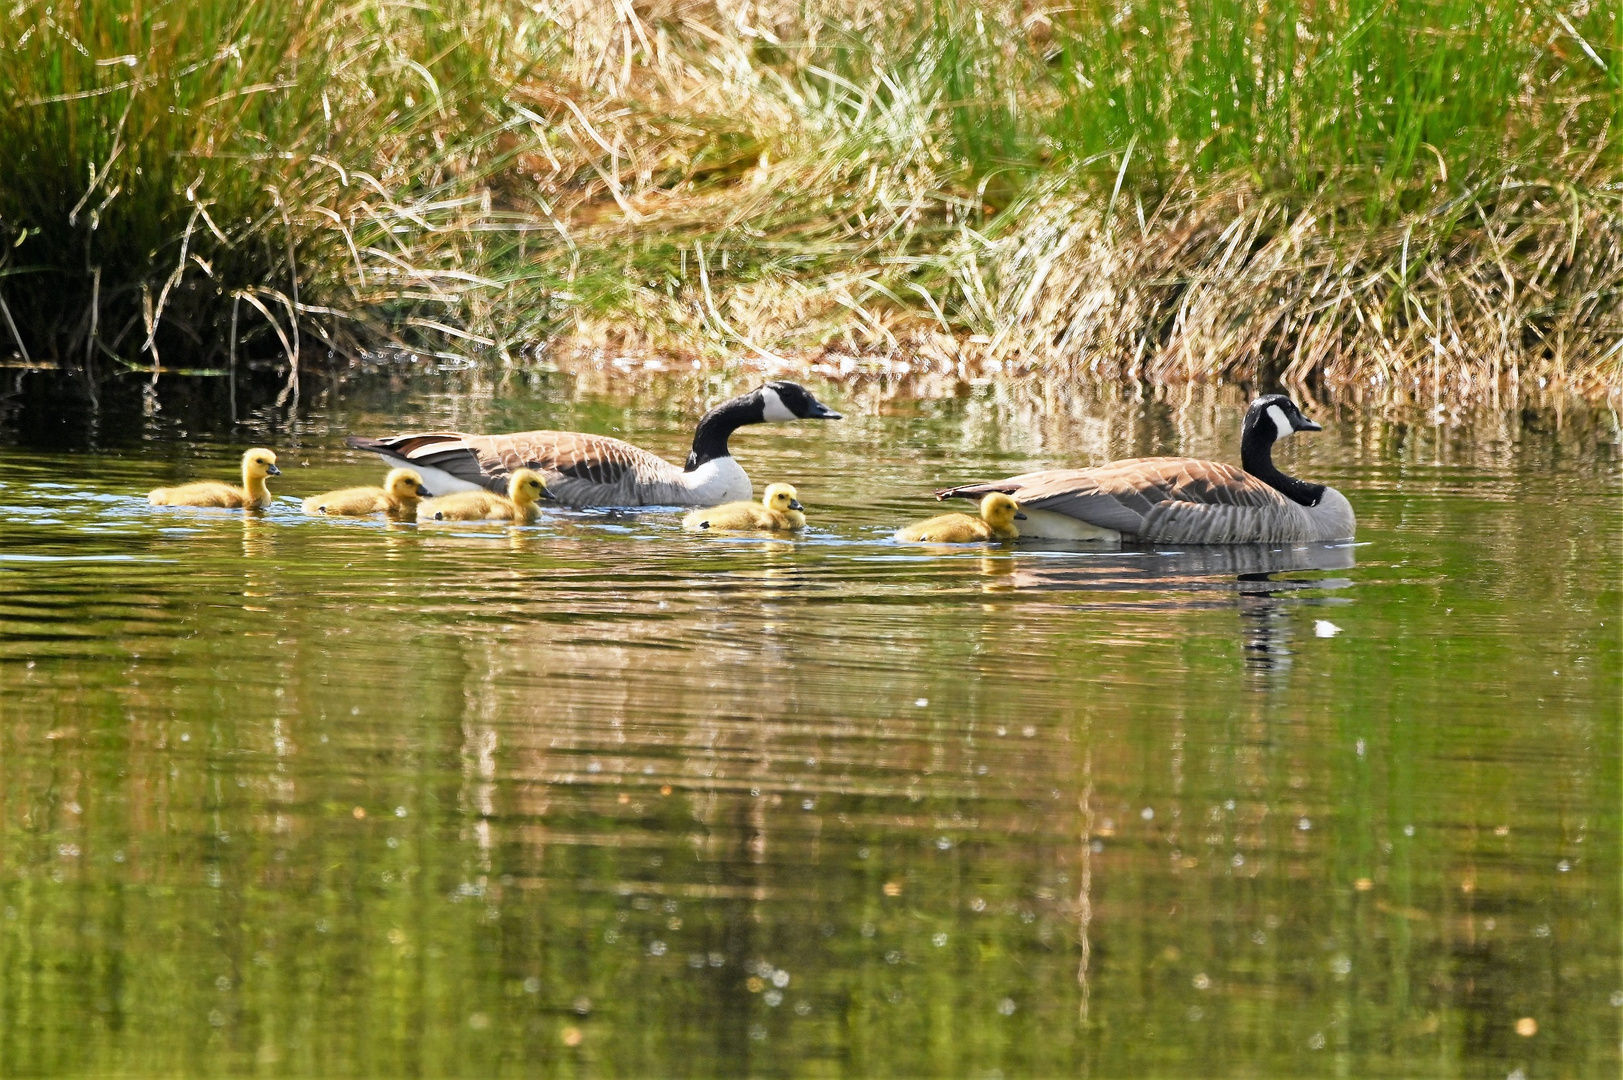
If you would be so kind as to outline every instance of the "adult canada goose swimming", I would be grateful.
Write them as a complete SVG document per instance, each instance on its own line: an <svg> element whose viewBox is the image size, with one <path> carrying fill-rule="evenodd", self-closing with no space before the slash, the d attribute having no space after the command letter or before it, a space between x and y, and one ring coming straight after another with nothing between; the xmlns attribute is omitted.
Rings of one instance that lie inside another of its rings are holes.
<svg viewBox="0 0 1623 1080"><path fill-rule="evenodd" d="M1273 444L1298 431L1322 431L1285 395L1274 394L1257 398L1247 411L1242 428L1242 470L1223 463L1189 458L1161 457L1126 459L1093 468L1034 472L994 482L961 486L937 492L937 498L978 498L992 491L1013 495L1030 520L1020 531L1027 537L1091 540L1139 540L1160 543L1288 543L1350 539L1355 535L1356 519L1348 500L1335 489L1286 476L1272 463Z"/></svg>
<svg viewBox="0 0 1623 1080"><path fill-rule="evenodd" d="M939 543L954 544L1018 539L1020 532L1014 521L1027 519L1014 498L999 492L986 494L981 500L979 517L957 512L941 515L899 530L895 537L900 543Z"/></svg>
<svg viewBox="0 0 1623 1080"><path fill-rule="evenodd" d="M740 501L691 512L683 519L683 528L689 531L761 531L784 532L803 529L806 522L795 488L787 483L773 483L766 488L761 502Z"/></svg>
<svg viewBox="0 0 1623 1080"><path fill-rule="evenodd" d="M431 496L418 473L410 469L396 468L387 473L382 487L366 486L336 490L305 499L302 507L306 514L316 516L365 516L381 512L405 520L415 520L419 501Z"/></svg>
<svg viewBox="0 0 1623 1080"><path fill-rule="evenodd" d="M513 472L508 481L508 494L503 496L481 489L465 490L420 503L417 514L417 521L509 521L522 524L534 523L539 517L539 501L547 491L544 481L539 472L526 468L520 468Z"/></svg>
<svg viewBox="0 0 1623 1080"><path fill-rule="evenodd" d="M380 454L391 465L416 467L435 490L450 492L483 489L503 491L511 471L525 466L543 472L549 494L564 505L578 507L644 506L649 505L710 506L751 497L752 486L746 473L730 454L728 438L739 427L754 423L843 418L798 384L778 380L712 408L699 422L685 466L680 468L647 451L612 437L575 432L535 431L498 435L439 432L375 438L352 436L345 441L352 447Z"/></svg>
<svg viewBox="0 0 1623 1080"><path fill-rule="evenodd" d="M280 475L274 452L263 448L253 448L242 455L242 471L243 483L241 487L218 481L207 481L154 489L148 495L150 505L158 505L247 509L265 509L272 504L272 496L267 486L267 477Z"/></svg>

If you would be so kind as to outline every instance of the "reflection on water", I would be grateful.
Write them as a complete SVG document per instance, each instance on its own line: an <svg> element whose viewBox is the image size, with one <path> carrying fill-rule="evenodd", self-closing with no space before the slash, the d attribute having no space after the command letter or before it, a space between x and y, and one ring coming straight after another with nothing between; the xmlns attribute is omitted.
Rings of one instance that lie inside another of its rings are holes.
<svg viewBox="0 0 1623 1080"><path fill-rule="evenodd" d="M741 433L734 447L758 481L795 479L813 526L802 542L686 536L675 513L552 512L537 526L428 527L301 518L294 496L371 478L377 467L340 449L344 432L390 427L586 425L681 457L684 416L522 388L405 400L363 388L265 440L288 462L277 507L263 515L147 508L140 493L171 478L231 471L236 446L155 437L81 452L0 449L0 1073L203 1073L1071 1075L1602 1075L1619 1066L1619 481L1600 421L1396 434L1391 421L1345 409L1291 451L1296 469L1348 492L1361 516L1357 545L1106 551L1047 544L919 550L887 540L939 483L1146 451L1235 456L1237 402L1051 404L1011 383L936 402L833 389L846 425Z"/></svg>

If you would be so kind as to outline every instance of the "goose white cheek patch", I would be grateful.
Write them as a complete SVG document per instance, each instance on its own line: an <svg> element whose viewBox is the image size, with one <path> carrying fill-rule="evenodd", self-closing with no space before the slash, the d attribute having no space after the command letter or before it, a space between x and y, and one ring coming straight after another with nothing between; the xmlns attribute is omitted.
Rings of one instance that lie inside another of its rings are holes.
<svg viewBox="0 0 1623 1080"><path fill-rule="evenodd" d="M1276 439L1281 440L1293 434L1295 430L1279 405L1270 405L1267 411L1276 428Z"/></svg>
<svg viewBox="0 0 1623 1080"><path fill-rule="evenodd" d="M785 406L777 392L770 387L763 387L760 392L763 400L763 418L765 422L781 422L792 421L800 419Z"/></svg>

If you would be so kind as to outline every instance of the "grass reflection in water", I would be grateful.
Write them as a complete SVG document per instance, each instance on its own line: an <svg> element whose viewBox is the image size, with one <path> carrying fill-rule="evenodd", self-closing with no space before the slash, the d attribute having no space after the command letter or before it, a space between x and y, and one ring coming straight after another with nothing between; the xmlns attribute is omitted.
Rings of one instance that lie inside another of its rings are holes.
<svg viewBox="0 0 1623 1080"><path fill-rule="evenodd" d="M800 543L683 536L675 513L548 513L540 526L440 528L302 519L294 497L369 474L337 447L349 415L294 454L278 505L263 517L146 508L140 493L172 475L147 455L0 453L0 1070L8 1075L209 1073L1070 1075L1599 1074L1618 1067L1618 486L1613 470L1540 443L1501 463L1428 464L1351 413L1302 453L1359 508L1359 544L1315 548L1091 551L1052 543L925 553L886 540L944 468L930 449L960 439L954 470L972 479L1064 455L975 440L976 400L748 443L752 469L794 478L814 524ZM661 450L682 440L681 420L643 416L639 436ZM1164 445L1208 454L1199 430ZM228 466L230 446L195 451ZM1226 405L1209 430L1235 428Z"/></svg>

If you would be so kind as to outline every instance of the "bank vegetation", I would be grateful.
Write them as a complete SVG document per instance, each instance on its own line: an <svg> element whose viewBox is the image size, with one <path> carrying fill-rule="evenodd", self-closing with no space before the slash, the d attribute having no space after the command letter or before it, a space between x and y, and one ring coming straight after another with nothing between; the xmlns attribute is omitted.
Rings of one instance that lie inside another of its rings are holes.
<svg viewBox="0 0 1623 1080"><path fill-rule="evenodd" d="M36 363L160 371L277 359L289 372L397 351L467 363L521 364L573 354L1030 368L1145 381L1291 382L1469 394L1536 380L1603 394L1623 387L1623 15L1592 0L1144 0L1110 3L815 0L10 0L0 59L0 347Z"/></svg>

